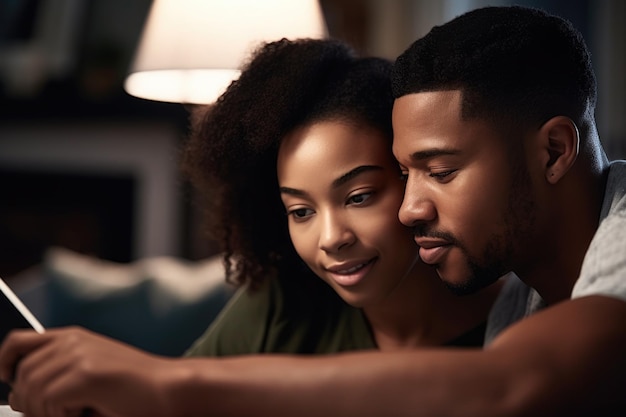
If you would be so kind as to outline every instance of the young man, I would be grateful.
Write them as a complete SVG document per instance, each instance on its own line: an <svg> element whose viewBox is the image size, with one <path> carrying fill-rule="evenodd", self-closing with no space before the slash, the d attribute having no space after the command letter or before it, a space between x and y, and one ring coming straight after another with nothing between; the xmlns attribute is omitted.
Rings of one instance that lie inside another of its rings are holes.
<svg viewBox="0 0 626 417"><path fill-rule="evenodd" d="M218 360L204 359L172 360L148 356L100 337L76 330L50 331L46 334L14 333L0 351L0 370L6 379L20 356L12 403L19 408L45 411L51 415L73 415L85 407L107 416L249 415L288 416L484 416L623 415L626 409L626 200L626 162L608 162L600 145L593 116L596 93L595 81L584 42L567 22L536 10L507 7L474 10L432 31L409 48L397 61L394 88L397 98L394 110L394 151L407 177L405 200L400 211L401 221L413 228L422 260L433 265L450 288L462 293L476 290L512 270L538 293L531 293L513 281L492 317L501 320L517 313L498 309L520 306L526 314L527 300L543 299L544 309L504 329L485 349L429 349L384 353L373 352L309 358L269 356ZM35 363L65 357L50 375L41 375ZM108 372L98 373L99 363L92 360L95 351Z"/></svg>
<svg viewBox="0 0 626 417"><path fill-rule="evenodd" d="M624 161L608 162L595 127L596 81L583 37L567 22L534 10L513 7L479 9L444 25L410 47L396 62L394 78L394 152L408 179L399 219L413 229L422 260L435 266L444 282L460 293L473 292L512 269L532 288L527 305L535 309L571 298L600 295L626 300L626 198L626 169ZM501 317L512 304L501 303L494 313ZM521 286L509 289L508 296L528 292Z"/></svg>

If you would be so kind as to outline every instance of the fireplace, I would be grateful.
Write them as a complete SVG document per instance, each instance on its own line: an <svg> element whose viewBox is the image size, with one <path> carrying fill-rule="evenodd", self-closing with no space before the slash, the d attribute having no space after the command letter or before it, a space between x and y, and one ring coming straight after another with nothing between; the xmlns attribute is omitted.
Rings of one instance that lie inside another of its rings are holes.
<svg viewBox="0 0 626 417"><path fill-rule="evenodd" d="M182 231L180 182L176 154L176 148L180 134L175 128L154 123L128 124L82 124L0 127L0 256L0 276L8 277L41 262L44 251L51 246L61 246L75 251L118 262L126 262L143 257L167 255L180 256Z"/></svg>
<svg viewBox="0 0 626 417"><path fill-rule="evenodd" d="M135 205L134 198L137 188L137 179L131 174L106 175L67 171L57 172L22 170L7 170L0 167L0 180L3 203L0 208L0 269L4 275L10 276L40 262L46 249L51 246L60 246L79 252L119 262L129 262L134 256L131 237L135 228Z"/></svg>

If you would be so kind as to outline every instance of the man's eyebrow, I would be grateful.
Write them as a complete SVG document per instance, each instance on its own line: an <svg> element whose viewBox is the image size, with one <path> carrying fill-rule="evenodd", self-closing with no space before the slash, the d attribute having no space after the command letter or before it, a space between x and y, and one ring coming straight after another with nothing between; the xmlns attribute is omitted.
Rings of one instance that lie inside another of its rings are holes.
<svg viewBox="0 0 626 417"><path fill-rule="evenodd" d="M365 172L381 170L384 169L380 166L372 165L362 165L364 166L359 166L347 172L336 179L331 184L333 188L339 187L352 179ZM281 194L287 194L297 196L305 196L308 194L301 190L288 187L282 187L281 185L280 190Z"/></svg>
<svg viewBox="0 0 626 417"><path fill-rule="evenodd" d="M412 153L410 156L412 160L419 161L426 160L434 157L452 155L456 155L460 154L460 151L455 149L449 149L436 148L432 149L429 149Z"/></svg>

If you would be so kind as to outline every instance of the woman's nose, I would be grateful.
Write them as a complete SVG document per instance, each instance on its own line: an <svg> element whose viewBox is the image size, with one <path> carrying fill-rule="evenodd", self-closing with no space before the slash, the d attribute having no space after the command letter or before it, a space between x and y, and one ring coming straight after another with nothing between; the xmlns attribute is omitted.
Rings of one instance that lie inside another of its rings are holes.
<svg viewBox="0 0 626 417"><path fill-rule="evenodd" d="M345 247L347 247L354 243L356 237L348 222L339 215L335 214L325 214L322 221L319 246L323 251L331 253L338 252Z"/></svg>

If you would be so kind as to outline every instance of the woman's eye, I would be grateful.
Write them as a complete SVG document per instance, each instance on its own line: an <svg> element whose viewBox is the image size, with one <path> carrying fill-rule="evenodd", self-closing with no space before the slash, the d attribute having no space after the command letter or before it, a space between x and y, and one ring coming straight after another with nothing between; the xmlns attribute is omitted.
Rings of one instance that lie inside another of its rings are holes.
<svg viewBox="0 0 626 417"><path fill-rule="evenodd" d="M372 195L373 193L369 192L368 193L364 193L358 194L351 196L348 200L348 204L360 205L367 201Z"/></svg>
<svg viewBox="0 0 626 417"><path fill-rule="evenodd" d="M287 213L287 214L297 220L305 219L313 215L313 210L306 208L299 208L291 210Z"/></svg>
<svg viewBox="0 0 626 417"><path fill-rule="evenodd" d="M400 176L399 177L401 181L406 181L408 178L409 173L407 168L401 165L399 165Z"/></svg>

